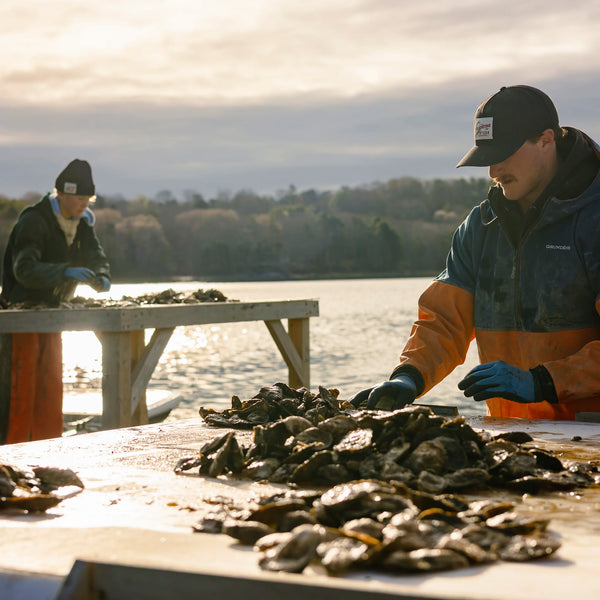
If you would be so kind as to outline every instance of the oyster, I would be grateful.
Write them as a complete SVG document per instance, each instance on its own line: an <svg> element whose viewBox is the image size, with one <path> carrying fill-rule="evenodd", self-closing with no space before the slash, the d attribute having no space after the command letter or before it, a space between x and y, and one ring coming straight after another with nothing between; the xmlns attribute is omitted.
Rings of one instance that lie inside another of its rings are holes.
<svg viewBox="0 0 600 600"><path fill-rule="evenodd" d="M323 539L319 528L309 525L304 525L294 529L284 542L268 549L260 560L259 565L263 570L276 571L283 571L293 573L300 573L312 561L316 554L316 549Z"/></svg>
<svg viewBox="0 0 600 600"><path fill-rule="evenodd" d="M440 571L464 568L469 566L469 561L463 554L450 549L431 548L423 548L409 552L397 551L385 557L381 565L388 570L410 572L410 573Z"/></svg>
<svg viewBox="0 0 600 600"><path fill-rule="evenodd" d="M30 512L44 512L60 503L65 497L52 493L61 488L67 486L74 486L80 489L74 493L78 493L84 488L84 484L76 473L70 469L37 466L30 472L23 471L8 465L0 464L0 510L5 509L20 510Z"/></svg>
<svg viewBox="0 0 600 600"><path fill-rule="evenodd" d="M503 549L500 551L499 555L502 560L519 562L547 557L551 555L560 547L560 543L557 539L550 535L530 536L516 535L511 538Z"/></svg>
<svg viewBox="0 0 600 600"><path fill-rule="evenodd" d="M64 486L75 486L80 488L84 488L84 484L76 473L70 469L37 466L33 468L33 473L41 482L40 488L46 492L52 491Z"/></svg>
<svg viewBox="0 0 600 600"><path fill-rule="evenodd" d="M331 574L339 574L352 568L356 568L362 563L366 563L369 559L369 554L370 546L363 541L352 537L340 536L330 541L326 541L319 544L316 549L316 553L320 560L320 564Z"/></svg>
<svg viewBox="0 0 600 600"><path fill-rule="evenodd" d="M276 532L273 528L259 521L241 520L225 519L222 525L221 532L234 538L243 544L248 545L252 545L259 539L264 536Z"/></svg>

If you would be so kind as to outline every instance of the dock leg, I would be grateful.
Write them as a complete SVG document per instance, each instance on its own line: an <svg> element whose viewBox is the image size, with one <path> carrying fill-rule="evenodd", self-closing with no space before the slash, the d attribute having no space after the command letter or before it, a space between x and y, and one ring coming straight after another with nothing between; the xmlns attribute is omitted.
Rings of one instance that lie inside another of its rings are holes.
<svg viewBox="0 0 600 600"><path fill-rule="evenodd" d="M149 343L145 346L145 330L136 330L125 332L96 332L102 346L103 377L102 384L103 410L102 423L103 429L109 429L147 424L149 420L146 399L146 386L169 340L174 328L163 328L155 330Z"/></svg>
<svg viewBox="0 0 600 600"><path fill-rule="evenodd" d="M290 371L290 387L295 388L304 386L310 390L310 354L309 331L309 318L288 319L288 330L290 338L299 355L301 364L300 373L298 378L292 378L292 374Z"/></svg>
<svg viewBox="0 0 600 600"><path fill-rule="evenodd" d="M138 425L149 424L146 397L146 386L143 386L143 390L139 392L139 399L134 397L133 391L134 381L132 379L131 401L130 399L132 412L131 419L131 425ZM132 359L131 369L133 374L134 373L140 360L144 354L145 348L145 330L131 331Z"/></svg>
<svg viewBox="0 0 600 600"><path fill-rule="evenodd" d="M174 327L155 329L148 344L145 346L144 332L140 331L134 343L136 347L135 353L136 359L132 369L132 380L131 401L132 415L136 415L137 411L141 410L140 416L144 421L136 421L131 424L142 424L148 422L148 418L146 400L146 389L149 381L165 349L174 330ZM140 404L145 405L140 410Z"/></svg>
<svg viewBox="0 0 600 600"><path fill-rule="evenodd" d="M265 323L289 369L289 386L295 389L303 386L310 389L310 363L309 340L309 318L300 318L298 319L288 319L289 332L285 330L280 320L266 320Z"/></svg>
<svg viewBox="0 0 600 600"><path fill-rule="evenodd" d="M103 332L99 335L102 345L102 357L103 369L102 388L103 406L102 425L103 429L112 429L122 427L127 427L131 425L131 374L132 352L132 339L129 332Z"/></svg>

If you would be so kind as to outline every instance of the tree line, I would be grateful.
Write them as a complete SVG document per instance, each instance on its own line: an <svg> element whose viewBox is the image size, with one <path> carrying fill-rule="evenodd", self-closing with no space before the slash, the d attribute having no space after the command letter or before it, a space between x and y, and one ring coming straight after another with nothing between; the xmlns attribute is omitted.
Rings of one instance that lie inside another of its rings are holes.
<svg viewBox="0 0 600 600"><path fill-rule="evenodd" d="M299 191L293 186L275 195L257 194L250 190L241 190L234 194L221 193L207 201L200 193L187 190L181 200L165 189L151 199L145 196L128 199L121 196L99 196L92 208L96 215L96 230L110 262L114 281L167 280L177 278L247 280L302 278L408 276L430 275L442 271L453 232L473 206L485 198L490 181L484 178L419 180L408 176L388 181L327 191L308 190ZM0 196L0 247L4 248L10 232L22 208L40 199L40 194L30 193L18 200Z"/></svg>

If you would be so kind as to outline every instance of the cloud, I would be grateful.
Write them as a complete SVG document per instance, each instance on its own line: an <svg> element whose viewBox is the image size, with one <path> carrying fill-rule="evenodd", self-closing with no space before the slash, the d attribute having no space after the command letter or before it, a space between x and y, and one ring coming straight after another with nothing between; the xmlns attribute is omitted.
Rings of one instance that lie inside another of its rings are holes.
<svg viewBox="0 0 600 600"><path fill-rule="evenodd" d="M118 103L72 108L13 107L5 112L13 131L10 143L0 144L0 192L19 195L29 190L45 191L64 164L75 157L91 160L99 193L153 196L158 190L169 189L181 197L182 190L195 189L209 198L224 189L235 191L246 187L267 194L294 184L300 188L332 188L342 185L355 185L407 175L428 178L473 175L455 171L455 164L471 145L472 115L482 93L474 91L472 82L464 81L459 87L432 87L424 93L409 94L400 90L382 95L366 95L350 99L314 103L278 102L251 105L199 107L192 105L172 105L144 103ZM476 175L486 176L480 169Z"/></svg>
<svg viewBox="0 0 600 600"><path fill-rule="evenodd" d="M600 15L600 7L576 0L520 1L506 2L501 11L493 1L450 3L439 0L404 2L385 0L304 0L255 0L251 3L240 0L223 0L217 3L177 0L167 3L157 0L114 2L58 0L50 4L5 0L0 7L0 16L7 34L0 39L2 56L17 55L15 60L1 61L0 74L4 99L35 104L61 101L71 105L87 102L146 99L176 101L181 98L200 103L255 101L307 94L343 97L384 92L401 87L415 89L434 84L443 84L469 74L483 76L504 69L550 76L582 59L597 61L598 38L592 24Z"/></svg>
<svg viewBox="0 0 600 600"><path fill-rule="evenodd" d="M208 196L220 189L252 188L264 192L285 188L292 184L302 187L328 187L343 184L357 184L404 174L424 175L427 161L431 164L428 175L438 171L434 155L460 154L446 136L448 130L456 131L458 122L455 115L448 114L444 122L434 124L437 133L431 137L431 104L437 97L406 97L400 102L396 94L377 97L367 96L344 101L332 99L327 102L300 106L292 102L242 106L203 107L141 103L119 103L80 107L76 109L14 107L5 111L13 130L10 144L0 144L0 169L15 169L16 163L29 164L29 178L25 190L23 178L3 177L4 193L22 193L31 189L45 190L65 162L76 156L89 159L93 166L98 189L113 193L153 195L158 190L168 188L177 193L184 189L193 188ZM45 156L46 172L34 166ZM454 165L455 155L447 163L447 173ZM463 140L466 145L471 133L466 130ZM421 164L418 173L412 171L417 163Z"/></svg>
<svg viewBox="0 0 600 600"><path fill-rule="evenodd" d="M486 175L484 170L453 168L472 143L472 117L477 104L502 85L526 83L544 88L556 102L563 123L579 126L594 136L600 132L597 113L600 58L595 24L600 17L600 7L580 0L514 1L505 3L502 10L491 0L450 3L440 0L401 1L395 0L273 0L198 2L189 0L112 2L64 0L42 3L3 0L0 6L3 34L0 38L0 56L12 56L0 63L0 193L20 195L30 190L46 191L63 165L76 156L92 161L98 189L110 193L154 195L160 189L196 189L208 197L223 189L271 192L293 184L300 188L354 185L406 175L428 178Z"/></svg>

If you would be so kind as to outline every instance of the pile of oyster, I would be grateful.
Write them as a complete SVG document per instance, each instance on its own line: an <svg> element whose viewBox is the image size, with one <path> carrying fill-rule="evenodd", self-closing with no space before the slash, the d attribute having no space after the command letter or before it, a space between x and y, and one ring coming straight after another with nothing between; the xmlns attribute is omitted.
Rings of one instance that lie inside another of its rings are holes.
<svg viewBox="0 0 600 600"><path fill-rule="evenodd" d="M226 296L220 291L216 289L199 289L193 292L177 292L170 288L161 292L153 294L147 294L136 297L123 296L122 300L137 305L160 304L191 304L207 302L224 302L228 300Z"/></svg>
<svg viewBox="0 0 600 600"><path fill-rule="evenodd" d="M214 289L201 289L191 292L177 292L171 288L154 294L145 294L137 297L123 296L120 300L88 298L77 296L67 302L61 302L58 307L63 309L80 308L105 308L162 304L193 304L211 302L217 302L236 301L228 299L221 291ZM5 305L0 308L12 309L57 308L43 302L26 301Z"/></svg>
<svg viewBox="0 0 600 600"><path fill-rule="evenodd" d="M316 424L336 415L355 409L351 403L338 400L339 391L334 388L319 387L319 392L315 394L306 388L293 389L284 383L279 382L271 386L262 387L254 397L242 402L238 396L233 395L231 408L219 411L209 408L200 407L199 414L208 425L216 427L222 427L238 429L251 429L256 425L276 422L289 416L301 416L312 423Z"/></svg>
<svg viewBox="0 0 600 600"><path fill-rule="evenodd" d="M75 472L69 469L36 466L30 471L24 471L8 465L0 464L0 510L10 509L31 512L44 512L60 503L66 496L55 493L59 490L64 490L75 486L80 492L85 486Z"/></svg>
<svg viewBox="0 0 600 600"><path fill-rule="evenodd" d="M351 404L338 400L338 390L320 387L318 395L280 383L262 388L255 397L243 403L234 395L231 409L220 412L200 408L201 417L211 426L252 429L251 443L240 442L232 430L205 443L195 455L179 460L174 471L179 474L197 469L198 475L240 477L288 485L287 491L258 501L254 507L236 507L225 501L196 525L195 531L226 534L261 551L260 567L264 569L300 572L309 564L320 564L331 574L358 568L379 568L402 572L423 572L458 568L499 560L528 560L551 555L561 544L547 529L548 520L520 514L512 502L480 499L499 488L510 492L534 494L555 491L567 491L600 483L598 462L561 461L554 453L537 447L528 433L516 432L494 435L473 429L462 417L437 416L428 407L412 406L392 412L355 409ZM462 494L480 494L477 500L468 501Z"/></svg>
<svg viewBox="0 0 600 600"><path fill-rule="evenodd" d="M232 431L211 440L196 455L180 460L175 469L177 473L197 467L200 474L214 477L229 473L256 480L306 485L331 485L359 479L375 479L400 482L413 489L435 494L447 492L493 488L506 488L522 493L558 490L570 490L595 483L600 479L597 463L572 462L567 465L549 451L525 445L533 439L522 431L491 436L488 432L476 432L462 417L448 418L436 415L427 407L411 406L392 412L353 409L351 404L337 400L337 390L320 387L317 396L304 389L292 390L282 383L261 389L255 398L243 404L233 397L233 408L222 412L200 409L200 415L211 426L247 427L254 423L252 443L246 447L239 443Z"/></svg>
<svg viewBox="0 0 600 600"><path fill-rule="evenodd" d="M358 569L375 569L399 573L423 573L464 568L496 561L524 561L551 556L560 546L560 542L547 528L548 520L517 514L512 503L492 500L469 501L458 495L434 495L413 490L400 483L363 480L334 486L323 493L291 490L265 498L253 506L242 508L223 506L206 515L193 529L198 532L227 534L245 545L252 545L260 554L259 565L263 570L301 573L310 563L324 568L328 574L335 575Z"/></svg>

